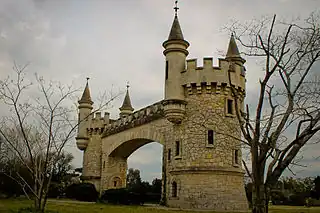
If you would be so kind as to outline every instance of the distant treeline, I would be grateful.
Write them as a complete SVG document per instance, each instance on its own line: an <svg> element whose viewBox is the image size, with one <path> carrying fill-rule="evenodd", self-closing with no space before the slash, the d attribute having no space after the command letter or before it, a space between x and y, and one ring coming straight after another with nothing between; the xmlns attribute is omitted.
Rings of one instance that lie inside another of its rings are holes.
<svg viewBox="0 0 320 213"><path fill-rule="evenodd" d="M270 202L274 205L285 205L304 206L302 205L311 206L320 206L320 175L315 178L310 177L304 178L296 178L288 177L280 179L271 190L270 195ZM248 182L245 187L247 198L250 205L252 201L252 183Z"/></svg>

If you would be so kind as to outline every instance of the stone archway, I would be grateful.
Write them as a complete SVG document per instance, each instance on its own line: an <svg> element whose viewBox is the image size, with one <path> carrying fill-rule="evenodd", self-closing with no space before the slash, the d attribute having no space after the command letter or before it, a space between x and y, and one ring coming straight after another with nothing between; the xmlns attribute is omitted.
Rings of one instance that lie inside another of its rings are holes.
<svg viewBox="0 0 320 213"><path fill-rule="evenodd" d="M102 164L105 165L102 169L101 176L101 187L100 191L112 188L118 188L126 186L127 159L132 153L141 147L145 145L153 142L157 142L164 145L164 138L157 127L163 120L152 122L157 124L150 123L118 133L114 135L110 135L102 140ZM116 176L118 178L118 182L121 186L114 187L114 179Z"/></svg>

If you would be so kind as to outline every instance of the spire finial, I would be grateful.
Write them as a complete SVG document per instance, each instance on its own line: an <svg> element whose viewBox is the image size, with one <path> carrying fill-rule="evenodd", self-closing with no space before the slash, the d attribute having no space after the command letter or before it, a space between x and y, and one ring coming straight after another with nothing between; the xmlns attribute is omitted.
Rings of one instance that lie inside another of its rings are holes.
<svg viewBox="0 0 320 213"><path fill-rule="evenodd" d="M178 4L178 0L176 0L175 3L175 8L174 6L175 14L177 17L177 13L179 9Z"/></svg>
<svg viewBox="0 0 320 213"><path fill-rule="evenodd" d="M85 88L83 94L81 98L78 102L79 104L83 103L87 103L92 105L93 103L91 99L90 91L88 82L90 78L88 77L86 77L86 81L87 80Z"/></svg>
<svg viewBox="0 0 320 213"><path fill-rule="evenodd" d="M128 90L130 86L129 83L129 81L127 81L127 86L126 84L127 90Z"/></svg>

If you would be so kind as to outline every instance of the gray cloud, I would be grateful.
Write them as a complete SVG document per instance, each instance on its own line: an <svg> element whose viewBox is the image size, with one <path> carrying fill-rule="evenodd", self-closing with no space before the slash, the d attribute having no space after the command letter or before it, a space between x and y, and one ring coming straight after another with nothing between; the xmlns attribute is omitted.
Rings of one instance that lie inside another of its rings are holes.
<svg viewBox="0 0 320 213"><path fill-rule="evenodd" d="M39 0L1 0L0 5L0 72L1 78L10 72L14 60L21 64L32 62L27 70L31 73L37 72L46 78L58 80L64 83L74 82L76 88L84 85L86 75L91 77L90 84L93 97L97 97L99 92L104 90L108 91L112 88L117 91L124 88L128 80L131 86L130 90L132 102L136 110L163 98L164 61L162 43L167 38L173 18L173 1L127 0L116 1L108 0L104 1L94 0L90 1L80 0L59 1ZM218 50L223 50L227 48L229 34L220 29L232 19L243 21L267 14L277 13L281 17L289 19L298 15L306 15L319 6L318 1L306 0L281 0L259 1L246 0L240 1L226 0L191 0L180 2L179 19L186 39L191 43L189 58L199 58L200 65L203 56L214 56L217 64ZM129 165L137 166L150 173L157 173L161 168L158 162L150 161L149 152L158 148L151 146L153 150L143 147L137 156L130 159ZM259 72L253 62L248 62L248 94L256 90ZM74 142L69 149L75 156L75 166L81 166L82 158L82 153L76 149ZM113 103L113 107L110 111L113 118L118 117L118 109L123 99L119 99ZM150 164L138 164L137 162L150 162ZM152 168L155 166L160 169L156 172ZM157 151L154 155L161 156ZM144 176L150 179L150 175Z"/></svg>

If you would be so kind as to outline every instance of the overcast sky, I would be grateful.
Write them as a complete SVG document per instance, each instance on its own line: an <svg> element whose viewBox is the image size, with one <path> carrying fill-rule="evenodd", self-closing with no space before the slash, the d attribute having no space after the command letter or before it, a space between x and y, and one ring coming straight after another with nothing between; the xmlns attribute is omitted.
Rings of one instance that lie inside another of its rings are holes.
<svg viewBox="0 0 320 213"><path fill-rule="evenodd" d="M52 79L67 83L74 82L75 86L84 86L86 76L90 77L90 87L94 100L101 91L120 90L124 90L127 81L129 81L131 98L134 108L138 109L163 99L164 83L164 60L162 42L166 40L173 20L174 0L0 0L0 77L6 76L10 72L14 61L20 64L31 62L27 72L37 73L48 79ZM180 0L179 20L186 40L191 44L189 58L199 58L198 64L202 64L201 58L210 56L217 59L219 50L226 50L229 38L229 33L221 29L233 19L244 21L275 13L281 18L291 19L298 16L304 17L314 10L320 7L320 0L184 0ZM143 179L151 180L155 177L160 177L161 169L161 145L154 143L137 150L129 159L129 167L140 168ZM308 150L308 161L310 165L298 173L302 176L320 174L320 166L314 161L313 157L319 155L320 147L317 145ZM247 63L248 94L254 93L258 81L259 71L253 64ZM76 149L74 140L68 149L75 155L74 166L79 167L82 163L82 153ZM113 118L117 118L122 98L114 102L113 107L110 111Z"/></svg>

